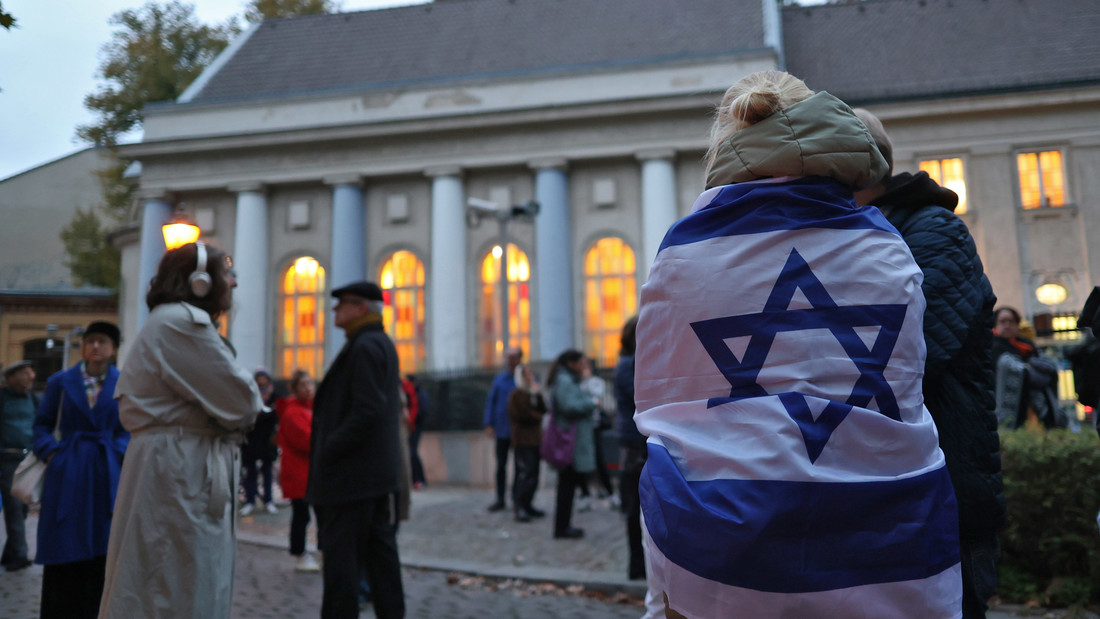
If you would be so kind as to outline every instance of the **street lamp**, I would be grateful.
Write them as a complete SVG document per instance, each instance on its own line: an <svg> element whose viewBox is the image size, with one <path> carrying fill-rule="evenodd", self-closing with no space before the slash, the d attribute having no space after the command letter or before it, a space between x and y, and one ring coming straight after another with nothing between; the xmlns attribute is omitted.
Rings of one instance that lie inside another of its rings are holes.
<svg viewBox="0 0 1100 619"><path fill-rule="evenodd" d="M510 346L508 288L507 266L508 244L507 223L514 219L532 221L539 212L541 206L533 200L509 207L503 207L491 201L470 196L467 201L466 219L468 227L477 228L483 218L494 218L498 223L499 228L498 237L501 250L499 282L500 282L501 338L502 345L501 354L505 353Z"/></svg>
<svg viewBox="0 0 1100 619"><path fill-rule="evenodd" d="M162 226L162 233L164 238L166 250L170 251L181 246L197 241L200 234L200 228L194 224L182 209L177 207L172 219L167 223Z"/></svg>

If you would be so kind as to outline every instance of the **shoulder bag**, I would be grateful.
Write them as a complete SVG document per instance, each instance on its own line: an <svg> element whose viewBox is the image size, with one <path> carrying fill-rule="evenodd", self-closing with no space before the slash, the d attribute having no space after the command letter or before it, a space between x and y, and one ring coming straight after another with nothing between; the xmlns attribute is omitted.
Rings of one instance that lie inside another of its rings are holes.
<svg viewBox="0 0 1100 619"><path fill-rule="evenodd" d="M40 503L46 469L46 462L38 458L32 451L20 463L13 475L11 490L11 495L26 504L35 504ZM57 418L53 434L56 440L60 440L60 430L61 412L65 396L62 392L58 409Z"/></svg>
<svg viewBox="0 0 1100 619"><path fill-rule="evenodd" d="M540 450L541 458L556 469L561 469L572 464L576 434L576 426L572 424L566 429L561 428L557 421L555 412L552 408L549 412L549 424L544 432Z"/></svg>

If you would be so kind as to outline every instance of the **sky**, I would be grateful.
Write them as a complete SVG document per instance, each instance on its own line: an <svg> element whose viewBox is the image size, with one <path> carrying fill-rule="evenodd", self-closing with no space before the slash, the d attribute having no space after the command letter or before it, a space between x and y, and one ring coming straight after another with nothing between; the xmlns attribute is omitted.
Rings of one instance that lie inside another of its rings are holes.
<svg viewBox="0 0 1100 619"><path fill-rule="evenodd" d="M100 48L111 39L110 15L122 10L141 7L145 0L3 0L3 8L17 19L17 27L9 31L0 30L0 180L85 148L75 138L75 126L93 121L94 116L83 107L84 96L97 90L96 72L101 58ZM190 0L200 20L209 24L222 23L231 16L243 14L246 0ZM422 3L427 0L343 0L340 4L344 12ZM140 140L139 133L127 141Z"/></svg>

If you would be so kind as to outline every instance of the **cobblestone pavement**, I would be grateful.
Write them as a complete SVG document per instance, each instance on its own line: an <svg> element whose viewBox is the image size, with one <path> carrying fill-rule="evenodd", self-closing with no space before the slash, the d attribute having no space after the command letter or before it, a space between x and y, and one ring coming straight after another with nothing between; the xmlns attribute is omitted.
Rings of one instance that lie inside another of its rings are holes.
<svg viewBox="0 0 1100 619"><path fill-rule="evenodd" d="M530 523L516 523L509 512L488 513L485 509L493 496L485 489L434 486L414 493L411 519L401 525L398 544L403 564L408 617L520 617L526 618L559 617L640 617L638 601L645 585L625 578L626 557L625 530L621 516L604 501L595 501L592 511L575 513L574 525L586 529L584 540L553 540L550 517ZM257 513L240 519L233 618L318 617L322 584L319 575L293 572L293 560L287 552L290 507L281 506L277 514ZM38 565L15 573L0 572L0 619L32 619L37 616L42 570ZM1024 615L1062 617L1064 612L1002 607L988 613L989 619L1005 619ZM534 504L549 513L553 511L553 488L542 488ZM33 513L28 522L28 536L33 554L36 519ZM374 616L368 609L362 617Z"/></svg>

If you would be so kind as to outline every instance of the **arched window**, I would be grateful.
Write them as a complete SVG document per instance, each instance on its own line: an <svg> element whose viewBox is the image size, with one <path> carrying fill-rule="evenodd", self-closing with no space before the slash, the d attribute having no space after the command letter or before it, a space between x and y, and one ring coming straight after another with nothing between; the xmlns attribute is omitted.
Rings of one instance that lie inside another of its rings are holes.
<svg viewBox="0 0 1100 619"><path fill-rule="evenodd" d="M426 357L425 336L425 272L423 263L412 252L401 250L391 255L382 265L379 276L385 304L383 318L385 330L395 344L402 374L424 370Z"/></svg>
<svg viewBox="0 0 1100 619"><path fill-rule="evenodd" d="M621 327L637 311L637 296L635 280L636 266L634 252L621 238L606 237L597 241L587 252L584 263L585 285L584 315L585 351L594 358L602 368L614 365L619 354Z"/></svg>
<svg viewBox="0 0 1100 619"><path fill-rule="evenodd" d="M278 365L276 371L279 376L287 377L298 367L310 372L312 376L319 377L323 369L324 358L325 284L325 271L314 257L303 256L295 260L285 271L282 280L280 311L281 334L279 338Z"/></svg>
<svg viewBox="0 0 1100 619"><path fill-rule="evenodd" d="M497 245L483 258L481 272L482 290L479 315L479 340L480 360L483 365L498 365L503 362L503 343L500 330L502 308L499 284L502 252L501 246ZM514 245L509 243L507 259L509 346L521 347L526 356L530 356L530 298L529 291L530 267L527 254Z"/></svg>

